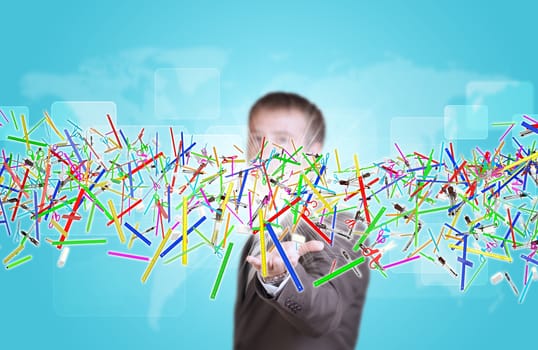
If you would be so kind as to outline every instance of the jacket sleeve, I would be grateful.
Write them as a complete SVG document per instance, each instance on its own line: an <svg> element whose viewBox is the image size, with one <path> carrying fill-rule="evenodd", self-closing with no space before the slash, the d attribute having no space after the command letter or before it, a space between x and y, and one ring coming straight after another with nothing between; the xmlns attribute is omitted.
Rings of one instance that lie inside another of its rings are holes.
<svg viewBox="0 0 538 350"><path fill-rule="evenodd" d="M362 310L369 280L369 274L367 263L360 264L359 269L362 275L361 279L351 269L343 274L318 287L313 287L313 282L329 273L333 259L337 260L336 268L348 263L340 253L341 246L336 247L327 247L322 251L314 253L309 253L301 258L295 268L297 274L304 287L303 292L298 292L294 283L291 278L275 298L267 293L259 281L253 284L258 296L271 305L300 332L315 337L320 336L332 331L339 325L344 314L351 308L357 308L359 316ZM354 260L359 254L346 248Z"/></svg>

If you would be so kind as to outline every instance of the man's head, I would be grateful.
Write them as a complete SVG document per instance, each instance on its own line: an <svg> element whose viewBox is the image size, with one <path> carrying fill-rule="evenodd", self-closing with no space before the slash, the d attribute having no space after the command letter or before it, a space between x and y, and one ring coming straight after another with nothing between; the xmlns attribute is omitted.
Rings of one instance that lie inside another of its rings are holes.
<svg viewBox="0 0 538 350"><path fill-rule="evenodd" d="M306 152L321 153L325 135L325 122L322 113L317 106L305 98L297 94L285 92L271 92L258 99L250 109L249 116L248 155L249 159L255 158L260 149L264 136L269 142L267 146L269 150L273 148L273 143L283 147L289 152L293 152L293 143L297 147L303 146ZM264 150L264 158L269 155Z"/></svg>

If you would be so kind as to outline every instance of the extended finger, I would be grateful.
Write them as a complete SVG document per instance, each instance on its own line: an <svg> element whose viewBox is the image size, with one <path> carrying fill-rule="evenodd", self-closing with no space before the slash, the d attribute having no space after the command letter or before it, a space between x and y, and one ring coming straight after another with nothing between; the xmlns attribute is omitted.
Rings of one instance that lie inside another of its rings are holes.
<svg viewBox="0 0 538 350"><path fill-rule="evenodd" d="M323 250L324 246L323 242L315 240L313 240L304 243L300 245L298 252L299 256L301 256L309 252L315 252Z"/></svg>
<svg viewBox="0 0 538 350"><path fill-rule="evenodd" d="M246 261L252 265L255 269L260 270L261 268L261 261L259 258L255 257L249 255L249 256L246 257Z"/></svg>
<svg viewBox="0 0 538 350"><path fill-rule="evenodd" d="M283 260L280 256L272 256L268 261L268 265L270 264L269 268L270 274L278 274L284 272L287 268ZM296 262L294 263L293 261L297 261L297 258L293 259L290 258L290 261L294 267L296 264Z"/></svg>

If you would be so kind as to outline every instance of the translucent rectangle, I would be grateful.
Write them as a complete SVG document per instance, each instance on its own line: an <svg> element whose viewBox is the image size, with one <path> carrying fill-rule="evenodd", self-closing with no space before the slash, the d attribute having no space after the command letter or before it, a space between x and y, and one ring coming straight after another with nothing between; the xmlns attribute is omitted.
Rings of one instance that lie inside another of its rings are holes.
<svg viewBox="0 0 538 350"><path fill-rule="evenodd" d="M449 105L444 107L444 135L447 140L455 140L486 139L488 136L488 107L483 105Z"/></svg>
<svg viewBox="0 0 538 350"><path fill-rule="evenodd" d="M106 252L111 250L146 256L150 256L153 252L151 248L146 249L141 245L134 247L133 251L127 251L125 246L115 243L109 243L105 245L87 246L71 246L69 256L63 268L58 268L56 264L60 251L52 255L51 265L53 270L53 306L57 315L65 317L142 317L155 318L180 316L185 308L186 281L186 271L178 264L163 265L162 261L154 271L145 285L141 284L140 277L147 262L109 256ZM71 239L79 239L88 238L87 235L74 235Z"/></svg>
<svg viewBox="0 0 538 350"><path fill-rule="evenodd" d="M115 139L112 128L108 120L107 115L109 116L115 126L117 123L117 115L115 103L107 101L55 101L51 107L50 116L54 124L65 140L65 130L67 130L75 143L83 144L85 142L83 138L93 143L95 151L99 153L110 147L101 146L99 140L101 137L97 134L90 131L91 127L109 137ZM49 131L49 143L57 143L61 141L60 137L53 131Z"/></svg>
<svg viewBox="0 0 538 350"><path fill-rule="evenodd" d="M436 255L441 256L446 262L445 266L441 265L436 256L430 253L436 260L435 263L427 259L422 259L419 265L420 273L420 284L427 286L450 286L450 288L457 291L461 291L462 265L458 260L464 253L460 250L452 250L447 247L448 243L454 244L453 240L447 241L442 238L439 244L441 252L437 251ZM472 267L466 267L465 278L465 288L471 288L474 286L485 286L488 280L488 267L486 262L475 279L471 282L473 276L480 266L481 260L478 255L467 252L467 259L473 263ZM471 235L468 239L468 248L481 250L481 246L475 240ZM457 277L453 276L449 270L449 266L457 275ZM470 281L471 285L467 287Z"/></svg>
<svg viewBox="0 0 538 350"><path fill-rule="evenodd" d="M532 82L518 81L472 81L467 84L466 89L466 105L483 105L488 107L488 118L490 125L490 129L492 123L510 121L511 115L518 114L532 113L534 110L534 88Z"/></svg>
<svg viewBox="0 0 538 350"><path fill-rule="evenodd" d="M219 70L211 68L169 68L156 70L154 78L155 86L154 96L155 110L156 119L215 119L219 118L220 110L220 74Z"/></svg>

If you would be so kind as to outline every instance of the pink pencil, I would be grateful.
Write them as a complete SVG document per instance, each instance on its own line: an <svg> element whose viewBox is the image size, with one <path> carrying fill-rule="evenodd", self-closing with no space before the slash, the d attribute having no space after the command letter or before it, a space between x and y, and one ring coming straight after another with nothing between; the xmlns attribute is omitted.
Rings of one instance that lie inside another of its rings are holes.
<svg viewBox="0 0 538 350"><path fill-rule="evenodd" d="M120 252L108 251L108 255L132 259L144 261L149 261L150 259L149 257L136 255L121 253Z"/></svg>
<svg viewBox="0 0 538 350"><path fill-rule="evenodd" d="M421 255L416 255L416 256L409 258L398 261L384 266L383 265L383 269L385 269L399 265L410 261L415 260L421 257L419 256Z"/></svg>

